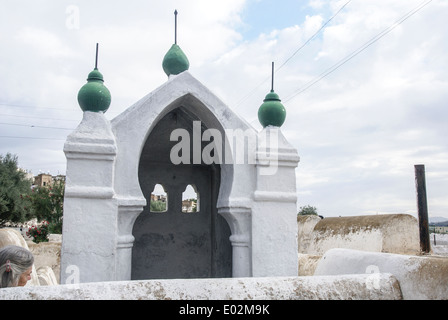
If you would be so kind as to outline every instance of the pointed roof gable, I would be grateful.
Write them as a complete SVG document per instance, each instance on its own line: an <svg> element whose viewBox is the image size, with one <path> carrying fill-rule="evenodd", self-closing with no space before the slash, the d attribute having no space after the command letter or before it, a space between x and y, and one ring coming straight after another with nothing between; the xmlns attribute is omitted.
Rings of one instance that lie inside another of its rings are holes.
<svg viewBox="0 0 448 320"><path fill-rule="evenodd" d="M127 128L134 127L136 132L147 131L163 116L174 109L180 106L187 107L189 111L195 114L210 127L214 124L225 129L230 128L235 129L239 128L244 130L249 129L255 130L250 124L236 114L212 92L186 70L179 75L170 77L165 83L158 88L141 99L111 121L112 127L116 129L122 126L126 126ZM204 111L209 111L210 115L204 114Z"/></svg>
<svg viewBox="0 0 448 320"><path fill-rule="evenodd" d="M219 129L224 137L226 129L240 129L254 136L258 133L250 124L236 114L206 87L188 72L184 71L178 75L172 76L161 86L141 99L111 121L112 130L115 136L117 148L116 169L120 174L115 174L115 191L122 196L128 196L132 198L141 193L138 179L129 179L129 177L137 177L140 156L145 143L149 135L158 122L167 114L173 110L180 107L195 115L207 128Z"/></svg>

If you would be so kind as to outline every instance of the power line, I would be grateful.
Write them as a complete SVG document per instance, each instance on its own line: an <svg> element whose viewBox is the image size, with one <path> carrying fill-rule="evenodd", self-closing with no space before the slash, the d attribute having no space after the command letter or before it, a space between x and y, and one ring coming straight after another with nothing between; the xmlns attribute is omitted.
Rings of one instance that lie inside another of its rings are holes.
<svg viewBox="0 0 448 320"><path fill-rule="evenodd" d="M67 111L70 112L77 111L79 110L73 109L62 108L52 107L44 107L28 105L19 105L7 103L0 103L0 106L5 106L21 108L25 108L42 109L46 109L57 110L67 112Z"/></svg>
<svg viewBox="0 0 448 320"><path fill-rule="evenodd" d="M349 0L328 20L312 35L309 39L292 54L287 60L276 69L276 73L279 70L291 60L297 53L311 41L324 29L326 25L330 22L347 6L352 0Z"/></svg>
<svg viewBox="0 0 448 320"><path fill-rule="evenodd" d="M285 65L303 48L310 42L322 31L324 27L334 19L352 0L348 0L334 15L330 18L304 43L288 58L274 71L274 73L278 71ZM236 106L238 106L244 101L255 93L256 90L268 80L271 78L269 77L265 79L252 90L237 102Z"/></svg>
<svg viewBox="0 0 448 320"><path fill-rule="evenodd" d="M79 112L79 109L75 108L70 108L70 109L58 107L47 107L31 105L21 105L6 103L0 103L0 106L10 107L23 108L42 109L56 110L66 112ZM118 114L118 112L112 112L114 111L108 113L112 114Z"/></svg>
<svg viewBox="0 0 448 320"><path fill-rule="evenodd" d="M284 103L292 99L299 94L302 93L321 80L327 76L335 71L343 65L365 50L373 44L389 33L394 29L423 8L433 0L428 0L407 13L393 24L388 27L379 33L364 44L362 46L355 50L344 58L340 60L335 64L322 73L316 78L307 83L304 87L300 88L284 99Z"/></svg>
<svg viewBox="0 0 448 320"><path fill-rule="evenodd" d="M67 139L65 138L58 138L50 137L52 138L42 137L35 137L37 136L30 137L16 136L12 136L0 135L0 139L22 139L43 140L64 141ZM9 123L0 123L0 125L4 125L21 126L35 128L55 129L60 130L68 130L72 131L75 129L71 128L62 128L58 127L42 126L36 125L38 126L32 125L17 124Z"/></svg>
<svg viewBox="0 0 448 320"><path fill-rule="evenodd" d="M37 137L30 137L12 136L0 136L0 138L17 139L25 139L48 140L54 140L65 141L66 139L53 138Z"/></svg>
<svg viewBox="0 0 448 320"><path fill-rule="evenodd" d="M80 122L80 120L74 119L63 119L53 118L45 117L27 116L18 115L6 114L0 114L0 116L7 116L21 118L28 118L37 119L50 120L65 121L69 121Z"/></svg>
<svg viewBox="0 0 448 320"><path fill-rule="evenodd" d="M73 130L76 128L68 128L52 127L48 126L30 125L21 124L5 123L1 123L0 121L0 125L4 125L19 126L35 128L55 129L62 130Z"/></svg>

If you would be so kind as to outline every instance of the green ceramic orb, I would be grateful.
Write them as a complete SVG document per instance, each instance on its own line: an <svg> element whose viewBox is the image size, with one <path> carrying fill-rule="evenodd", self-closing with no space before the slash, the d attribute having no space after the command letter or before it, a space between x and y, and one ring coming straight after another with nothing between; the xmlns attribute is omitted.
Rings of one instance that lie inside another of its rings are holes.
<svg viewBox="0 0 448 320"><path fill-rule="evenodd" d="M189 60L185 54L177 44L173 44L169 50L164 57L162 65L164 71L168 76L172 75L176 75L189 69Z"/></svg>
<svg viewBox="0 0 448 320"><path fill-rule="evenodd" d="M263 104L259 107L258 114L258 118L262 126L265 127L270 126L268 125L279 127L284 123L286 116L286 111L277 94L273 91L269 92L263 101Z"/></svg>
<svg viewBox="0 0 448 320"><path fill-rule="evenodd" d="M78 102L80 106L83 111L100 112L106 112L110 105L111 101L111 95L109 90L104 86L103 82L104 82L102 74L101 74L96 67L92 72L90 72L87 79L87 83L79 90L78 95Z"/></svg>

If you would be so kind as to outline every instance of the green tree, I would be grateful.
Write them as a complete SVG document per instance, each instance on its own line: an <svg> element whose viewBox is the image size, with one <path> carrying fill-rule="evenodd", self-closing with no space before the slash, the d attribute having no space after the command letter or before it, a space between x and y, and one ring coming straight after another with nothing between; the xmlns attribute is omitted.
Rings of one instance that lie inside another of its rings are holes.
<svg viewBox="0 0 448 320"><path fill-rule="evenodd" d="M31 180L26 178L26 175L24 171L18 168L18 157L7 152L6 156L0 155L0 225L3 225L7 222L20 223L31 219L30 212L26 206L26 201L23 197L31 193Z"/></svg>
<svg viewBox="0 0 448 320"><path fill-rule="evenodd" d="M49 224L48 229L50 233L62 233L63 204L64 198L65 182L62 180L56 180L52 185L33 188L31 194L26 197L32 216L36 217L38 221L48 221Z"/></svg>
<svg viewBox="0 0 448 320"><path fill-rule="evenodd" d="M165 212L166 210L166 202L160 201L151 201L150 204L150 211L153 212Z"/></svg>
<svg viewBox="0 0 448 320"><path fill-rule="evenodd" d="M317 210L317 208L309 205L305 205L307 206L300 207L300 212L299 210L298 215L318 215Z"/></svg>

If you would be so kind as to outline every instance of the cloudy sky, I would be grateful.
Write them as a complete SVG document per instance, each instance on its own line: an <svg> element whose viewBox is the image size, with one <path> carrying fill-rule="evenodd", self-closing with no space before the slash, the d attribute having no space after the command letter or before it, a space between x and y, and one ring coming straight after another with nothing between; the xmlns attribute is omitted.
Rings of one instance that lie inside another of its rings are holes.
<svg viewBox="0 0 448 320"><path fill-rule="evenodd" d="M313 205L325 216L395 213L416 214L414 164L425 164L430 216L448 216L448 31L446 24L448 0L168 0L96 1L76 0L4 0L0 5L0 154L12 153L18 156L20 166L35 173L65 174L66 159L62 150L66 137L79 123L83 116L75 97L94 65L95 43L100 43L98 66L112 95L112 104L106 115L110 120L167 80L161 66L162 59L174 40L174 9L178 10L178 43L190 59L190 73L218 95L228 106L258 129L257 110L269 90L271 61L276 62L275 87L287 110L287 119L282 128L285 136L298 150L301 159L297 171L298 206Z"/></svg>

